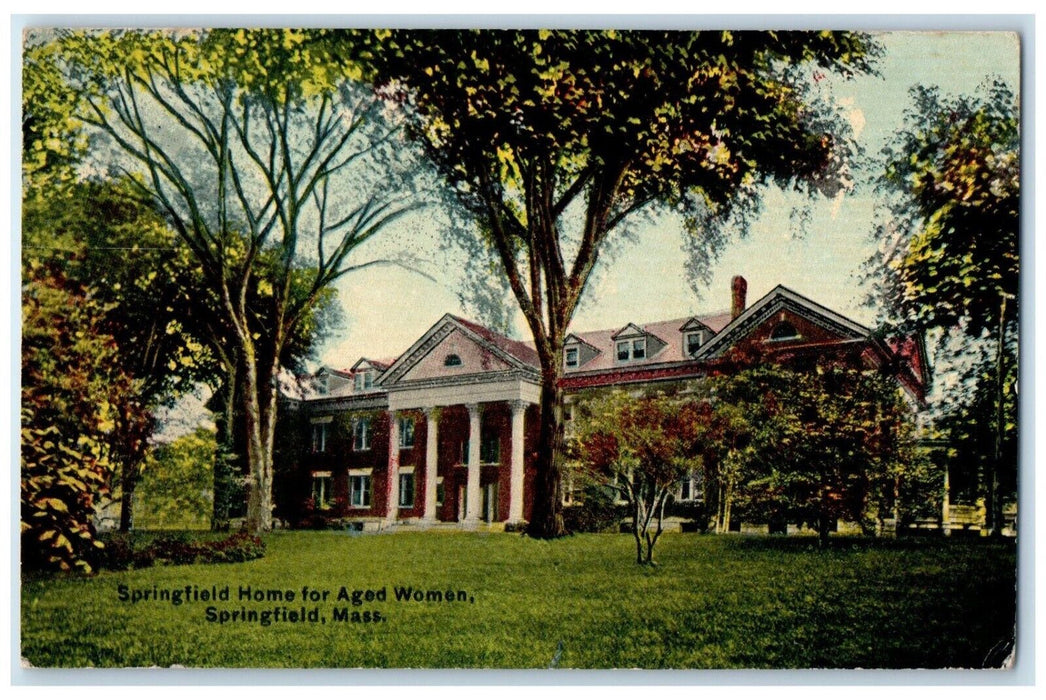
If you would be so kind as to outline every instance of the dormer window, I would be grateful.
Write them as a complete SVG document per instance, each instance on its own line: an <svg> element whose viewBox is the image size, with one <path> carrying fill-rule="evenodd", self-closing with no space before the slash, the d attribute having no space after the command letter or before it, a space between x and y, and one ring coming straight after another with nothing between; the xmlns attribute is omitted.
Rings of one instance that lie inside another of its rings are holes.
<svg viewBox="0 0 1046 700"><path fill-rule="evenodd" d="M460 366L463 364L461 359L459 355L455 354L450 354L445 357L444 364L447 367L455 367Z"/></svg>
<svg viewBox="0 0 1046 700"><path fill-rule="evenodd" d="M577 347L569 347L565 349L565 366L568 368L575 368L579 366L579 351Z"/></svg>
<svg viewBox="0 0 1046 700"><path fill-rule="evenodd" d="M355 387L356 391L364 391L373 387L374 377L374 370L361 370L356 373L355 378Z"/></svg>
<svg viewBox="0 0 1046 700"><path fill-rule="evenodd" d="M705 333L699 331L685 333L685 355L688 357L692 357L704 342Z"/></svg>
<svg viewBox="0 0 1046 700"><path fill-rule="evenodd" d="M794 325L786 321L782 321L775 325L770 336L770 340L774 341L791 340L797 339L800 337L798 332Z"/></svg>
<svg viewBox="0 0 1046 700"><path fill-rule="evenodd" d="M616 350L616 355L618 362L627 362L645 359L647 355L647 338L636 338L629 340L623 340L616 342L615 346Z"/></svg>

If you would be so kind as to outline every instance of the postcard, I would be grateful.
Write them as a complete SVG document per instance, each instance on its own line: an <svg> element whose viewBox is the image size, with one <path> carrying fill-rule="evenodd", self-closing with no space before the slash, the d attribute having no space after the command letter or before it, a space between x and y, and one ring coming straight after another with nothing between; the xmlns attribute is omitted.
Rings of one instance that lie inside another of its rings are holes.
<svg viewBox="0 0 1046 700"><path fill-rule="evenodd" d="M58 668L327 669L1013 669L1017 659L1018 438L1018 397L1022 35L1015 31L857 31L738 29L353 29L329 28L27 28L22 42L20 656L24 672Z"/></svg>

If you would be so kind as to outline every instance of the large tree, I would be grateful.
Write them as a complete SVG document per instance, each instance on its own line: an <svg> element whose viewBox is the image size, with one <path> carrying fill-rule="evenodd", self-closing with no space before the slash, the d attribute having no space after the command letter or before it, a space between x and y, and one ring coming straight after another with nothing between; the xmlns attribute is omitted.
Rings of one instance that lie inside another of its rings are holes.
<svg viewBox="0 0 1046 700"><path fill-rule="evenodd" d="M142 202L125 180L84 179L82 169L88 143L76 113L84 96L65 87L58 44L33 37L27 43L23 64L22 127L22 234L23 274L27 280L41 267L59 271L67 289L77 289L99 308L98 326L113 340L120 371L131 380L123 389L113 429L108 435L110 454L122 496L121 529L131 524L131 499L154 422L154 410L198 380L205 357L201 344L187 329L185 309L191 304L184 254L174 245L177 240L150 202Z"/></svg>
<svg viewBox="0 0 1046 700"><path fill-rule="evenodd" d="M835 193L841 186L852 147L845 127L809 88L817 71L849 74L868 71L878 47L862 34L830 32L440 31L399 30L349 33L345 38L352 55L369 67L369 77L411 109L412 131L452 187L458 199L479 221L486 241L494 250L529 327L541 364L540 429L533 517L527 532L536 537L555 537L563 532L559 493L561 476L563 343L567 330L599 255L627 217L657 202L685 214L691 235L706 245L719 240L710 225L749 205L764 183ZM698 244L692 249L705 254L709 246Z"/></svg>
<svg viewBox="0 0 1046 700"><path fill-rule="evenodd" d="M886 220L879 229L884 276L881 286L885 306L902 325L936 330L940 337L973 352L960 351L960 395L947 397L949 405L961 407L943 422L961 441L976 433L987 434L991 449L984 451L984 484L989 530L997 533L1002 525L1002 480L1012 487L1015 470L1017 420L1016 391L1019 264L1018 249L1020 194L1020 128L1017 98L1003 82L995 81L973 96L948 97L931 88L914 87L904 125L885 149L886 169L881 181Z"/></svg>
<svg viewBox="0 0 1046 700"><path fill-rule="evenodd" d="M263 30L214 30L210 31L75 31L61 35L59 53L66 81L84 97L77 116L112 149L102 166L127 172L140 191L156 205L191 254L212 305L213 318L227 338L225 366L237 368L238 403L242 410L249 476L248 527L255 531L271 527L273 437L278 403L278 380L284 351L327 288L349 270L349 253L411 207L388 181L397 173L393 129L381 117L381 105L349 80L349 73L331 52L325 31Z"/></svg>

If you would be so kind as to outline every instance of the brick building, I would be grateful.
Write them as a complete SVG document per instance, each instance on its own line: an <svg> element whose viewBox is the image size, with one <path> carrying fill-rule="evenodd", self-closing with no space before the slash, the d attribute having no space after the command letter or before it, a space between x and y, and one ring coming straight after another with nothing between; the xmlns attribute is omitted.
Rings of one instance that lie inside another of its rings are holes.
<svg viewBox="0 0 1046 700"><path fill-rule="evenodd" d="M464 525L515 523L529 519L532 507L534 447L538 437L539 363L534 347L448 313L399 357L385 360L362 358L345 370L322 368L313 378L314 390L290 402L286 429L295 434L278 457L284 469L277 487L283 511L320 513L377 529L403 522L431 526L444 522ZM924 399L929 374L922 342L890 343L875 337L870 330L780 285L748 307L745 279L735 277L730 312L647 323L628 322L616 329L569 333L565 343L563 381L568 403L577 393L595 387L613 387L693 380L703 377L732 350L750 350L796 364L832 352L873 367L888 363L916 406ZM694 489L682 485L679 498L694 497Z"/></svg>

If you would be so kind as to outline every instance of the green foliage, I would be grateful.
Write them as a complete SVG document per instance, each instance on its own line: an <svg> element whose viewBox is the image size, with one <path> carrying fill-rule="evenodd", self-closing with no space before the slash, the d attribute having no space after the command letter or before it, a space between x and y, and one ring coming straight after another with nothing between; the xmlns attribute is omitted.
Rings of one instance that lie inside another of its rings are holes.
<svg viewBox="0 0 1046 700"><path fill-rule="evenodd" d="M280 532L265 536L265 558L221 567L197 565L100 573L89 580L54 577L24 579L21 586L21 655L35 666L274 668L547 668L562 639L561 668L741 669L844 668L975 668L1002 663L991 651L1012 637L1015 623L1016 550L1011 542L839 538L820 550L809 537L761 538L666 534L658 546L659 568L621 566L620 553L630 535L579 535L547 543L514 535L462 533L355 536L329 532ZM277 626L203 624L203 604L130 605L114 600L118 584L136 588L231 585L234 599L238 584L261 588L301 589L378 588L395 584L468 591L477 601L467 607L390 604L375 607L390 616L382 625L281 625Z"/></svg>
<svg viewBox="0 0 1046 700"><path fill-rule="evenodd" d="M133 393L133 382L120 365L120 356L113 338L103 331L103 320L107 309L83 290L39 264L26 269L22 297L21 405L22 409L21 488L21 526L22 562L24 567L89 570L99 544L92 521L99 497L105 493L112 469L110 447L112 436L123 416L125 396Z"/></svg>
<svg viewBox="0 0 1046 700"><path fill-rule="evenodd" d="M737 484L743 505L764 518L782 517L789 521L814 527L825 540L832 521L839 518L871 526L872 520L890 518L897 503L899 485L921 464L915 448L913 417L893 378L877 372L825 364L812 371L795 371L768 366L714 379L712 387L717 404L715 421L722 432L712 444L716 462L730 464L732 481ZM730 418L725 424L719 418L725 414Z"/></svg>
<svg viewBox="0 0 1046 700"><path fill-rule="evenodd" d="M537 180L548 178L558 197L567 189L599 184L616 207L658 200L682 203L687 192L697 191L700 206L727 207L741 191L766 178L790 185L805 182L828 186L851 148L812 114L797 66L818 67L847 74L869 71L878 49L865 35L841 32L728 32L395 30L353 33L349 47L371 71L370 77L405 98L416 111L412 129L448 178L481 216L518 217L524 229L539 214L537 203L527 198ZM507 210L495 213L484 197L495 193Z"/></svg>
<svg viewBox="0 0 1046 700"><path fill-rule="evenodd" d="M213 430L200 428L169 443L157 445L150 449L136 496L136 527L148 529L188 529L209 528L212 512L212 494L217 441Z"/></svg>
<svg viewBox="0 0 1046 700"><path fill-rule="evenodd" d="M1009 312L1016 318L1019 270L1018 251L1020 187L1019 176L1020 129L1016 97L1002 82L989 85L982 96L946 98L933 89L917 87L911 91L913 105L906 114L905 126L884 151L887 162L881 190L890 197L889 222L891 233L880 231L894 251L886 261L892 274L887 287L892 309L924 327L947 328L961 324L972 337L998 330L1000 302L1004 296L1011 300Z"/></svg>
<svg viewBox="0 0 1046 700"><path fill-rule="evenodd" d="M80 92L67 89L62 69L60 53L55 44L30 33L24 45L22 73L22 166L23 190L34 197L73 181L76 177L76 168L87 148L87 140L76 114L82 96Z"/></svg>
<svg viewBox="0 0 1046 700"><path fill-rule="evenodd" d="M105 554L101 568L116 571L147 568L157 564L183 565L192 564L237 563L262 558L265 554L265 545L260 538L244 533L236 533L219 539L181 534L165 534L152 539L139 538L123 533L105 538Z"/></svg>
<svg viewBox="0 0 1046 700"><path fill-rule="evenodd" d="M622 524L629 515L629 510L627 506L615 503L613 493L604 486L590 486L584 490L578 499L579 503L564 508L564 523L569 533L619 533Z"/></svg>
<svg viewBox="0 0 1046 700"><path fill-rule="evenodd" d="M936 330L941 338L939 373L946 368L959 376L950 389L939 392L938 429L959 451L959 472L980 474L980 490L988 506L989 529L997 533L1002 523L1002 498L1015 496L1017 424L1016 382L1018 357L1020 161L1020 122L1017 96L1002 81L994 81L972 96L947 97L925 87L912 88L913 107L906 113L905 124L885 150L887 164L880 188L888 198L884 225L879 229L887 270L880 291L896 322ZM958 352L949 352L948 343L961 346Z"/></svg>

